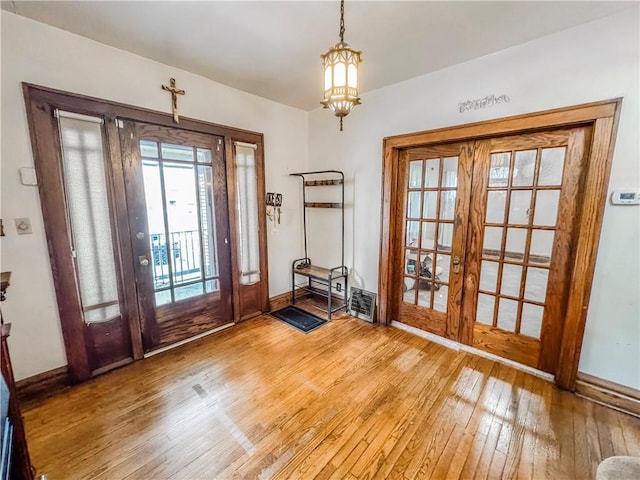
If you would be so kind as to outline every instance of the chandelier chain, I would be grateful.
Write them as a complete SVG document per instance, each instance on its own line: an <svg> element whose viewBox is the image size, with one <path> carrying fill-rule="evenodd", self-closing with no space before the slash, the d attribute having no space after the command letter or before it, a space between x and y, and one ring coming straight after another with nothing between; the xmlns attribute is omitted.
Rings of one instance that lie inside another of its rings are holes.
<svg viewBox="0 0 640 480"><path fill-rule="evenodd" d="M340 13L341 17L340 18L340 39L341 43L344 43L344 34L345 30L344 23L344 0L341 0L341 4Z"/></svg>

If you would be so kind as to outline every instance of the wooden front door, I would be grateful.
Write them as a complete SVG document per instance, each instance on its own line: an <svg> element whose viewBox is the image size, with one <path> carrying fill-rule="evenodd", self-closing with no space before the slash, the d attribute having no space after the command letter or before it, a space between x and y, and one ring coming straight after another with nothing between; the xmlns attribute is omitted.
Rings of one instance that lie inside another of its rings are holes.
<svg viewBox="0 0 640 480"><path fill-rule="evenodd" d="M176 342L232 322L231 274L229 228L223 138L167 127L120 120L120 134L123 156L138 298L145 351Z"/></svg>
<svg viewBox="0 0 640 480"><path fill-rule="evenodd" d="M454 144L409 148L400 153L399 180L403 186L400 198L403 212L396 239L402 250L396 257L403 260L396 267L397 319L402 322L548 372L556 372L568 296L572 251L584 161L590 129L585 127L493 138Z"/></svg>

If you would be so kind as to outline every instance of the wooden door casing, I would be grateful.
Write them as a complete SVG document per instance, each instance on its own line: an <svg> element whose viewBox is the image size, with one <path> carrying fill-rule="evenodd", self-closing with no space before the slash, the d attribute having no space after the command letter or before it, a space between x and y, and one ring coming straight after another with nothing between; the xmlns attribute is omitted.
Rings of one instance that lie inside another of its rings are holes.
<svg viewBox="0 0 640 480"><path fill-rule="evenodd" d="M117 237L114 244L122 289L121 312L126 318L120 327L103 336L111 341L121 335L130 338L130 352L126 361L141 359L144 353L141 330L145 322L139 317L135 286L134 261L129 226L123 165L117 117L167 127L176 127L170 114L31 84L22 83L35 167L38 175L41 205L66 356L72 382L80 382L106 370L123 364L119 362L101 369L94 370L95 362L90 358L96 349L101 356L108 344L92 342L79 318L80 312L73 261L70 254L66 215L64 209L64 193L60 180L60 141L53 113L56 108L85 115L104 118L105 150L112 190L114 233ZM184 130L223 137L225 146L232 141L256 144L260 192L264 192L264 161L263 134L181 116L179 127ZM268 264L266 244L266 220L264 195L258 195L258 214L261 227L259 234L261 281L253 290L259 290L260 301L256 302L263 312L268 311ZM240 321L240 285L238 272L232 267L233 293L234 299L233 320ZM233 150L224 148L224 164L233 165ZM229 240L234 255L237 247L235 231L232 227ZM227 202L231 206L235 200L229 190ZM229 213L231 223L235 214L232 208ZM228 177L227 181L231 187L232 178Z"/></svg>
<svg viewBox="0 0 640 480"><path fill-rule="evenodd" d="M398 180L400 160L404 150L411 147L435 145L445 142L465 141L500 136L579 126L592 126L593 133L587 143L581 210L576 227L573 261L568 274L571 287L567 295L567 307L555 378L556 386L574 391L580 356L595 263L610 173L612 156L622 99L609 100L457 126L401 135L385 138L383 146L381 238L378 290L378 318L380 323L387 325L396 319L396 286L394 282L394 265L397 207L395 200L401 187ZM469 336L470 332L461 331L461 336Z"/></svg>

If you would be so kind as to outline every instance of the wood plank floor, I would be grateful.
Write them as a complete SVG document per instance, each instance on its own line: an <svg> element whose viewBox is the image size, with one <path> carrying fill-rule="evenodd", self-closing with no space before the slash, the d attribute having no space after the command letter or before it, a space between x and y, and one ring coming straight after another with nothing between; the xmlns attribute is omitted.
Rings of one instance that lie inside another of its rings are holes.
<svg viewBox="0 0 640 480"><path fill-rule="evenodd" d="M466 478L591 479L600 460L611 455L640 455L640 420L558 390L544 380L484 358L446 348L397 329L379 327L344 316L306 335L266 315L175 349L119 369L49 399L24 413L31 454L39 473L47 473L50 480L91 479L325 479Z"/></svg>

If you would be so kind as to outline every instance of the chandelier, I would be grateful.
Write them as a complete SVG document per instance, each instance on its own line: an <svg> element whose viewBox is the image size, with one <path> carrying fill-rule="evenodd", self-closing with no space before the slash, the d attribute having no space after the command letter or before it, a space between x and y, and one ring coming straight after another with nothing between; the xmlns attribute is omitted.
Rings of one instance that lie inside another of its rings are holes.
<svg viewBox="0 0 640 480"><path fill-rule="evenodd" d="M343 118L348 115L354 106L361 103L358 94L358 68L361 61L361 52L351 48L344 41L344 0L341 0L340 13L340 41L325 54L320 56L323 60L324 80L324 97L321 103L324 108L329 108L340 120L340 131L343 131Z"/></svg>

